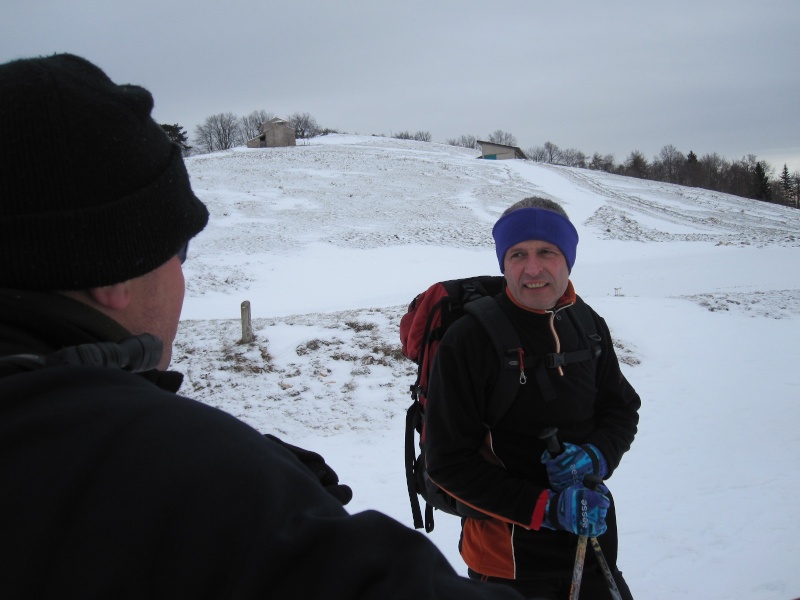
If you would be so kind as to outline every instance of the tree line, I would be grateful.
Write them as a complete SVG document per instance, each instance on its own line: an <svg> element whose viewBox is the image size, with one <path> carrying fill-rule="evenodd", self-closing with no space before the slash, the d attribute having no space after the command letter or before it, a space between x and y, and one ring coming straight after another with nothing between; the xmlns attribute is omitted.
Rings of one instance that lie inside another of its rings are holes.
<svg viewBox="0 0 800 600"><path fill-rule="evenodd" d="M528 159L537 162L601 171L645 179L702 188L800 208L800 170L790 174L786 164L778 177L774 178L774 169L766 162L750 154L738 160L728 160L713 152L699 157L691 150L685 155L673 145L666 145L650 161L641 151L633 150L623 162L617 164L613 154L595 153L590 157L575 148L562 149L548 140L541 146L530 147L524 151ZM497 130L488 136L486 141L517 147L516 138L508 132ZM475 149L479 148L478 139L472 135L463 135L458 138L448 139L447 144Z"/></svg>
<svg viewBox="0 0 800 600"><path fill-rule="evenodd" d="M594 153L591 157L574 148L562 149L548 140L541 146L530 147L524 151L530 161L601 171L622 175L712 190L800 208L800 171L789 172L786 163L778 177L774 178L774 169L766 162L750 154L738 160L728 160L715 153L709 153L699 157L691 150L685 155L673 145L666 145L650 160L641 152L634 149L622 163L616 162L613 154ZM193 141L196 146L190 146L188 136L179 124L162 124L161 126L170 138L181 146L185 154L220 151L243 145L249 140L259 135L261 124L274 118L274 114L265 110L256 110L245 116L237 116L230 112L211 115L195 128ZM285 120L294 128L296 139L307 139L330 133L338 133L335 129L321 127L313 116L306 112L295 112ZM514 134L498 129L486 136L486 141L511 146L519 146ZM402 131L392 134L393 138L430 142L432 138L429 131ZM479 150L478 138L472 134L446 140L446 144Z"/></svg>

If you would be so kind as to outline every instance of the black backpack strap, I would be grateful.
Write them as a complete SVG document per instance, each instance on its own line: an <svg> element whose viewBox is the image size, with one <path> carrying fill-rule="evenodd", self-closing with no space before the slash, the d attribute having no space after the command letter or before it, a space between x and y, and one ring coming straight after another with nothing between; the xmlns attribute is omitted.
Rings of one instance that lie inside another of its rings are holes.
<svg viewBox="0 0 800 600"><path fill-rule="evenodd" d="M405 442L405 463L407 486L412 512L413 522L416 529L423 527L422 515L418 496L418 492L416 482L416 453L414 441L414 434L422 418L421 411L421 406L416 396L407 412L406 419Z"/></svg>
<svg viewBox="0 0 800 600"><path fill-rule="evenodd" d="M589 360L595 358L595 347L563 353L550 353L545 356L545 366L548 368L556 368Z"/></svg>
<svg viewBox="0 0 800 600"><path fill-rule="evenodd" d="M573 313L577 316L580 323L587 338L588 338L597 344L599 344L602 338L598 334L595 321L587 304L582 299L580 296L576 296L576 301L573 306ZM597 354L599 357L599 350Z"/></svg>
<svg viewBox="0 0 800 600"><path fill-rule="evenodd" d="M581 353L587 355L581 360L594 360L598 359L602 352L602 338L598 333L596 324L588 305L578 296L575 303L571 308L571 312L572 316L577 318L576 327L587 341L587 349L583 351L577 351L575 354ZM580 362L575 359L570 362ZM576 319L572 319L574 323Z"/></svg>
<svg viewBox="0 0 800 600"><path fill-rule="evenodd" d="M465 305L464 310L475 318L487 333L492 341L496 354L502 366L490 400L487 407L486 424L491 428L499 422L512 405L516 397L519 386L524 383L525 377L520 360L522 349L518 334L495 299L489 295L472 301Z"/></svg>

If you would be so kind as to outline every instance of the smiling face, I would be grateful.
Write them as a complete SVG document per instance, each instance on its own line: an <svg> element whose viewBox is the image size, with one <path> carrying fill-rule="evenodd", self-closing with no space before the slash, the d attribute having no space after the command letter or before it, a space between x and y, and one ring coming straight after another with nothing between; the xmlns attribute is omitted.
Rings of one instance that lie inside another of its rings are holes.
<svg viewBox="0 0 800 600"><path fill-rule="evenodd" d="M521 305L534 310L547 310L553 308L567 289L569 281L569 270L566 259L557 246L548 242L536 240L528 240L514 245L506 251L504 262L504 274L509 291L515 300Z"/></svg>

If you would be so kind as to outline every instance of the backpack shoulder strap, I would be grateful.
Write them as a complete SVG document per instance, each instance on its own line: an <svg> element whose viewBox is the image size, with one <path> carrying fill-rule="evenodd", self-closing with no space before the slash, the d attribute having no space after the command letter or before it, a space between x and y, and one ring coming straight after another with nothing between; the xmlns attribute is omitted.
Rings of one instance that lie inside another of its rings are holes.
<svg viewBox="0 0 800 600"><path fill-rule="evenodd" d="M497 357L501 365L500 373L487 407L486 422L490 429L499 422L514 402L520 383L520 354L522 350L518 334L493 296L486 296L472 301L465 305L464 310L475 318L490 337Z"/></svg>
<svg viewBox="0 0 800 600"><path fill-rule="evenodd" d="M588 340L589 348L591 352L591 359L597 359L602 352L601 343L602 339L597 330L596 324L588 305L583 300L580 296L576 296L576 301L572 308L575 315L576 316L585 336Z"/></svg>

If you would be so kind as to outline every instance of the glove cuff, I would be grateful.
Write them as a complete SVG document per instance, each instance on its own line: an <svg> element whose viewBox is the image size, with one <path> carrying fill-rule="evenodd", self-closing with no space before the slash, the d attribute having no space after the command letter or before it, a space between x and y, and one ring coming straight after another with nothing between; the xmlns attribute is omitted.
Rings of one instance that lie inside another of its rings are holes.
<svg viewBox="0 0 800 600"><path fill-rule="evenodd" d="M544 519L550 496L550 493L548 489L544 489L539 496L534 509L530 526L532 530L537 531L541 528Z"/></svg>
<svg viewBox="0 0 800 600"><path fill-rule="evenodd" d="M608 474L608 467L607 462L603 455L597 447L592 444L586 444L581 447L589 457L592 463L594 473L604 480Z"/></svg>
<svg viewBox="0 0 800 600"><path fill-rule="evenodd" d="M545 521L550 524L553 529L559 529L558 505L559 503L559 494L548 490L548 500L546 510Z"/></svg>

